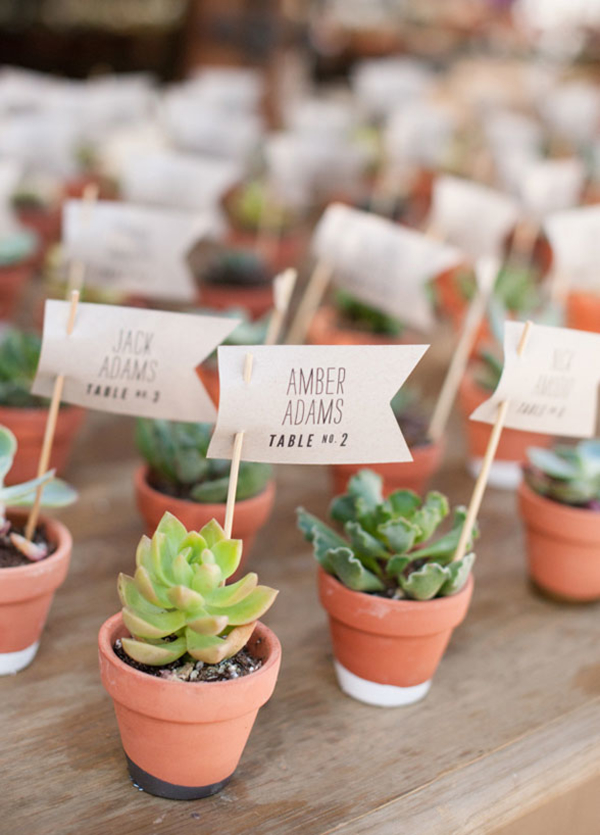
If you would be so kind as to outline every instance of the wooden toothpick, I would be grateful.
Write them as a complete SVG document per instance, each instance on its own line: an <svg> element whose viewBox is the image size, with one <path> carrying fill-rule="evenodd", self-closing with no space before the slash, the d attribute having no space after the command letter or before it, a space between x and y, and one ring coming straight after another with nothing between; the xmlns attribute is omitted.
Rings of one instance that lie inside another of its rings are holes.
<svg viewBox="0 0 600 835"><path fill-rule="evenodd" d="M243 430L235 434L234 441L227 496L224 528L225 534L227 539L231 539L232 535L233 522L236 496L244 435L245 434ZM253 353L247 353L245 359L244 370L243 374L244 378L244 382L248 385L251 381L253 362Z"/></svg>
<svg viewBox="0 0 600 835"><path fill-rule="evenodd" d="M297 277L297 270L290 268L275 278L276 285L274 291L274 308L269 323L264 345L272 345L276 344L280 336L282 327L286 316L293 293Z"/></svg>
<svg viewBox="0 0 600 835"><path fill-rule="evenodd" d="M322 260L317 262L316 266L310 278L286 340L288 344L303 344L313 317L320 304L333 275L333 268L331 264Z"/></svg>
<svg viewBox="0 0 600 835"><path fill-rule="evenodd" d="M469 306L464 322L461 335L455 349L430 422L429 435L433 441L437 441L443 436L456 396L460 383L465 373L472 350L482 321L484 317L489 296L493 288L498 269L494 264L489 266L495 272L492 279L485 282L485 286L478 285L477 291Z"/></svg>
<svg viewBox="0 0 600 835"><path fill-rule="evenodd" d="M38 463L37 478L41 477L48 471L60 405L65 379L65 375L58 375L55 381L47 419L40 458ZM38 520L44 485L40 485L36 490L35 498L26 525L25 536L27 540L31 540ZM78 290L72 290L71 295L71 303L66 331L68 336L72 335L80 295Z"/></svg>
<svg viewBox="0 0 600 835"><path fill-rule="evenodd" d="M495 423L494 423L483 461L481 470L476 481L459 542L453 560L459 560L464 557L481 504L489 476L490 469L494 459L504 425L510 401L505 399L499 406ZM517 349L517 356L521 357L525 349L533 322L527 321L522 332Z"/></svg>

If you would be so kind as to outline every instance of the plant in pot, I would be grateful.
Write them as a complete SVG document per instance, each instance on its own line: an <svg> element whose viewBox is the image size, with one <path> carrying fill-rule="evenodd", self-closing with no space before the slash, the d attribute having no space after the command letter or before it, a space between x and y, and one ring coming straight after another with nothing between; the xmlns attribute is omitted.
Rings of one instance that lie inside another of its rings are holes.
<svg viewBox="0 0 600 835"><path fill-rule="evenodd" d="M49 246L59 240L61 235L62 213L56 190L52 182L51 185L33 182L23 183L12 196L12 207L20 224L36 234L40 243L38 261L42 260Z"/></svg>
<svg viewBox="0 0 600 835"><path fill-rule="evenodd" d="M0 237L0 320L10 320L14 314L25 286L34 273L35 267L35 257L37 253L39 244L37 235L30 230L23 228L17 228L4 232Z"/></svg>
<svg viewBox="0 0 600 835"><path fill-rule="evenodd" d="M341 689L354 698L372 705L395 706L410 704L424 697L454 629L465 617L473 590L471 571L475 556L470 550L462 560L452 561L466 516L466 508L456 507L451 530L431 541L440 523L449 513L448 501L441 493L431 492L423 500L413 491L398 490L383 498L381 477L369 470L362 470L350 480L347 493L334 499L330 509L330 518L343 525L345 537L302 508L298 509L298 526L311 544L320 567L318 577L320 600L328 614L337 676Z"/></svg>
<svg viewBox="0 0 600 835"><path fill-rule="evenodd" d="M339 344L357 345L364 344L373 345L405 342L407 335L405 325L400 321L384 312L365 304L344 290L336 290L329 303L322 305L316 312L310 324L307 336L308 343L316 345L326 345Z"/></svg>
<svg viewBox="0 0 600 835"><path fill-rule="evenodd" d="M480 471L492 429L492 425L470 420L470 416L480 404L489 398L498 386L502 372L503 364L492 350L483 350L479 355L477 363L467 371L460 385L459 394L460 404L465 423L467 437L468 455L467 467L472 477L477 477ZM504 489L515 489L521 481L521 465L525 462L527 449L530 445L549 446L552 441L550 436L506 428L502 431L495 458L491 466L488 482L492 486Z"/></svg>
<svg viewBox="0 0 600 835"><path fill-rule="evenodd" d="M271 226L276 245L269 256L265 256L274 275L299 262L308 243L307 230L300 214L270 197L267 185L259 180L252 180L233 189L225 196L224 207L229 220L230 230L227 239L230 246L241 249L252 250L256 248L259 235L263 232L263 227L271 222Z"/></svg>
<svg viewBox="0 0 600 835"><path fill-rule="evenodd" d="M223 315L240 319L240 323L235 329L221 344L225 345L260 345L264 343L267 334L271 313L265 315L257 320L252 320L243 309L233 309L225 311ZM203 363L197 370L197 372L213 402L218 406L220 387L217 357L218 353L216 349ZM208 314L212 311L204 310L203 312Z"/></svg>
<svg viewBox="0 0 600 835"><path fill-rule="evenodd" d="M136 422L136 444L145 462L135 473L136 502L148 531L153 531L166 511L172 512L189 528L198 529L215 517L220 524L224 523L231 461L206 458L213 427L205 423L184 423L139 418ZM274 504L275 488L271 467L265 464L243 461L240 465L237 490L233 535L245 542L245 554L249 554L256 534L268 520Z"/></svg>
<svg viewBox="0 0 600 835"><path fill-rule="evenodd" d="M31 394L30 390L36 371L41 348L41 341L39 335L9 328L0 335L0 424L8 427L17 438L18 450L9 478L18 482L30 479L36 476L48 413L48 400ZM51 468L60 473L65 469L76 435L84 421L85 411L77 406L63 405L59 411L50 463Z"/></svg>
<svg viewBox="0 0 600 835"><path fill-rule="evenodd" d="M394 490L404 488L420 493L424 491L430 479L437 470L443 457L444 445L442 440L434 441L428 437L428 420L424 412L417 404L418 397L415 391L406 385L395 395L390 404L400 428L413 457L413 461L375 464L368 465L369 469L379 474L383 479L383 490L386 495ZM366 465L334 464L331 468L334 494L337 495L345 492L349 479Z"/></svg>
<svg viewBox="0 0 600 835"><path fill-rule="evenodd" d="M528 461L524 468L524 479L519 488L519 505L521 516L525 524L529 573L534 583L547 594L565 600L582 602L600 600L600 439L589 439L572 446L558 445L551 449L533 447L527 450Z"/></svg>
<svg viewBox="0 0 600 835"><path fill-rule="evenodd" d="M203 249L201 256L192 255L192 269L199 285L199 303L204 307L216 310L227 310L233 308L242 308L253 319L258 319L272 309L274 301L273 292L273 281L275 273L258 253L252 250L221 246Z"/></svg>
<svg viewBox="0 0 600 835"><path fill-rule="evenodd" d="M71 535L65 526L53 519L42 517L30 542L24 535L26 516L17 508L32 505L38 485L43 485L42 507L64 507L76 499L76 491L54 478L52 470L41 477L19 484L5 485L6 476L10 471L17 449L17 441L12 431L0 425L0 675L15 673L29 665L37 653L41 636L56 589L61 585L67 574L72 548Z"/></svg>
<svg viewBox="0 0 600 835"><path fill-rule="evenodd" d="M99 657L102 683L112 698L130 773L135 785L153 794L174 799L193 799L211 795L223 788L235 771L258 711L274 691L282 650L275 634L258 620L271 606L278 592L257 584L257 575L252 573L229 585L224 584L239 568L243 542L226 538L221 526L213 519L198 532L190 531L170 513L165 513L151 539L143 535L137 548L135 577L120 574L118 586L123 611L106 621L99 632Z"/></svg>

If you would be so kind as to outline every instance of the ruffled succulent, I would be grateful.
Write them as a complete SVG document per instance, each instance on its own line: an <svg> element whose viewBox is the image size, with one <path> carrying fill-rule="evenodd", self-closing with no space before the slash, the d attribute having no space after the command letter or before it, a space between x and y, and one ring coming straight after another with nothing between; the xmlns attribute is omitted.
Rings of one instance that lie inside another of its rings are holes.
<svg viewBox="0 0 600 835"><path fill-rule="evenodd" d="M411 490L398 490L383 498L381 477L372 471L362 470L350 480L347 494L335 498L330 509L330 517L344 526L345 537L302 508L298 509L298 524L306 539L312 543L316 559L325 571L335 576L351 590L382 594L398 599L404 598L422 600L455 594L464 587L476 556L470 552L472 541L468 545L468 553L460 560L453 559L466 516L466 508L455 508L452 529L434 541L430 541L439 525L449 513L448 500L439 492L429 492L424 500Z"/></svg>
<svg viewBox="0 0 600 835"><path fill-rule="evenodd" d="M136 554L136 569L134 577L120 574L117 587L123 607L123 620L132 637L122 639L123 650L132 658L140 663L157 666L169 664L187 655L209 664L215 664L236 654L248 641L258 620L271 606L278 592L268 587L258 585L258 576L253 572L229 586L224 583L239 567L242 551L242 540L227 539L221 526L213 519L200 532L188 531L177 518L166 512L152 537L142 536Z"/></svg>
<svg viewBox="0 0 600 835"><path fill-rule="evenodd" d="M528 465L525 469L525 479L529 486L538 494L564 504L596 510L600 510L600 439L589 439L581 442L574 446L557 445L553 450L533 447L528 449Z"/></svg>

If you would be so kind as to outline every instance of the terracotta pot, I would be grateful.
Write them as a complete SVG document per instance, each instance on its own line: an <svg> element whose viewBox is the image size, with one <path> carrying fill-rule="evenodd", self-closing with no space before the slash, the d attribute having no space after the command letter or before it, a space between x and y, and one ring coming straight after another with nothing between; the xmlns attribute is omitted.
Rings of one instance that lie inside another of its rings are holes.
<svg viewBox="0 0 600 835"><path fill-rule="evenodd" d="M153 534L164 513L168 511L175 515L188 530L198 530L214 517L223 526L225 519L226 503L210 504L189 501L168 496L151 487L147 480L148 467L143 465L137 469L134 477L137 507L146 524L146 529L149 535ZM263 492L251 498L236 502L232 537L242 539L244 544L242 561L236 574L240 573L251 550L256 534L266 523L272 511L275 495L275 481L270 481Z"/></svg>
<svg viewBox="0 0 600 835"><path fill-rule="evenodd" d="M600 513L596 511L571 507L541 496L535 492L523 481L518 492L520 512L525 524L529 570L531 578L540 588L554 596L573 601L591 601L600 599Z"/></svg>
<svg viewBox="0 0 600 835"><path fill-rule="evenodd" d="M431 478L440 466L444 450L443 441L431 442L412 448L413 462L367 464L363 465L332 465L331 470L333 485L334 495L340 495L346 492L348 482L350 478L362 469L369 469L381 475L384 481L383 488L385 496L397 489L408 489L422 495Z"/></svg>
<svg viewBox="0 0 600 835"><path fill-rule="evenodd" d="M51 245L60 240L62 223L62 212L60 207L32 207L17 210L17 216L21 224L36 233L40 242L40 247L35 262L37 267L42 266L47 250Z"/></svg>
<svg viewBox="0 0 600 835"><path fill-rule="evenodd" d="M41 448L49 409L0 407L0 424L9 428L17 438L18 447L17 454L12 467L7 476L7 484L19 483L36 477ZM77 434L85 418L85 409L73 406L63 406L59 411L50 463L50 467L56 469L58 475L65 469Z"/></svg>
<svg viewBox="0 0 600 835"><path fill-rule="evenodd" d="M307 335L307 343L315 345L384 345L406 343L411 340L406 330L401 338L371 333L365 330L353 329L348 326L340 326L336 309L330 305L325 305L318 310L313 317ZM416 337L416 342L421 341Z"/></svg>
<svg viewBox="0 0 600 835"><path fill-rule="evenodd" d="M527 461L526 449L534 446L549 447L553 441L551 436L505 428L502 432L495 459L490 472L489 485L506 489L515 489L521 481L521 465ZM468 469L474 477L478 476L492 429L492 425L469 420L469 415L491 395L478 386L469 372L461 382L459 393L461 408L465 419L468 447Z"/></svg>
<svg viewBox="0 0 600 835"><path fill-rule="evenodd" d="M0 266L0 319L5 320L11 320L14 316L16 309L26 285L33 275L35 267L33 259L29 259L13 265Z"/></svg>
<svg viewBox="0 0 600 835"><path fill-rule="evenodd" d="M436 277L435 281L435 285L440 308L443 313L450 317L453 323L461 322L466 312L469 302L462 293L457 278L465 268L463 264L443 272Z"/></svg>
<svg viewBox="0 0 600 835"><path fill-rule="evenodd" d="M90 185L96 185L98 188L98 198L108 200L114 200L117 195L117 189L111 181L101 175L92 173L88 173L73 177L63 183L63 199L79 199L83 198L86 188Z"/></svg>
<svg viewBox="0 0 600 835"><path fill-rule="evenodd" d="M254 321L260 318L273 308L273 288L272 283L255 286L230 286L207 283L202 283L197 302L200 306L214 310L228 310L232 308L243 308Z"/></svg>
<svg viewBox="0 0 600 835"><path fill-rule="evenodd" d="M600 333L600 295L591 292L573 291L568 294L566 301L566 311L567 327L579 330Z"/></svg>
<svg viewBox="0 0 600 835"><path fill-rule="evenodd" d="M237 679L221 682L182 682L165 680L136 670L119 659L112 648L116 639L128 635L119 612L104 623L99 632L99 658L102 683L112 699L130 774L135 784L152 794L173 799L191 800L211 795L222 789L232 776L239 762L259 709L269 700L275 687L281 660L281 646L274 633L259 622L247 646L263 660L263 666L255 672Z"/></svg>
<svg viewBox="0 0 600 835"><path fill-rule="evenodd" d="M68 570L72 547L71 535L65 526L53 519L41 516L40 523L45 524L49 539L58 546L56 551L46 559L26 565L10 568L0 568L0 675L15 673L29 665L35 656L39 645L40 639L56 589L64 582ZM26 514L9 513L10 518L24 520Z"/></svg>
<svg viewBox="0 0 600 835"><path fill-rule="evenodd" d="M471 599L474 584L472 575L463 589L455 595L426 601L393 600L348 589L334 577L319 568L318 578L320 599L329 616L329 623L338 682L344 692L360 701L379 706L397 706L418 701L427 694L434 674L450 639L453 630L464 619Z"/></svg>

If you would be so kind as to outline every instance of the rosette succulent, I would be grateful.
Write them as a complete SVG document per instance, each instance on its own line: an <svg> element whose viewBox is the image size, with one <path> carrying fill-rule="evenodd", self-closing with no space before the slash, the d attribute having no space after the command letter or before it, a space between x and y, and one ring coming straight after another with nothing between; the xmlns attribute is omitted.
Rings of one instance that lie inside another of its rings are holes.
<svg viewBox="0 0 600 835"><path fill-rule="evenodd" d="M351 590L378 594L397 599L427 600L457 593L466 583L475 559L470 541L465 558L453 560L466 516L466 508L455 508L451 530L431 542L440 523L449 513L448 501L441 493L429 492L423 501L414 491L398 490L383 498L381 477L372 471L362 470L350 480L347 493L334 499L330 509L330 517L343 525L345 537L302 508L298 509L298 525L307 540L312 543L316 559L327 573L334 575Z"/></svg>
<svg viewBox="0 0 600 835"><path fill-rule="evenodd" d="M17 442L13 433L6 427L0 425L0 538L6 539L30 561L39 561L48 555L47 544L30 541L14 530L13 525L6 515L6 507L32 506L38 486L44 485L41 502L43 507L63 507L70 504L76 500L77 494L75 490L59 479L55 479L53 469L42 476L17 485L5 486L4 481L12 466L17 450Z"/></svg>
<svg viewBox="0 0 600 835"><path fill-rule="evenodd" d="M136 423L136 442L139 450L149 467L149 482L158 489L169 494L203 503L221 503L226 502L231 461L206 458L213 428L211 424L170 422L165 420L139 419ZM236 499L240 501L257 495L265 489L272 476L272 470L269 465L242 461L240 465Z"/></svg>
<svg viewBox="0 0 600 835"><path fill-rule="evenodd" d="M538 494L563 504L600 511L600 439L588 439L573 446L557 445L552 450L534 447L527 449L528 464L525 468L525 481Z"/></svg>
<svg viewBox="0 0 600 835"><path fill-rule="evenodd" d="M134 577L123 574L119 576L118 589L123 608L123 620L132 637L122 639L122 646L127 655L139 663L154 666L167 665L187 655L211 665L233 656L243 648L251 636L257 620L270 608L278 592L268 587L257 584L257 574L251 573L229 586L224 583L238 569L242 553L242 540L227 539L220 525L213 519L198 532L189 531L168 511L161 520L152 538L142 536L136 552L136 569Z"/></svg>

